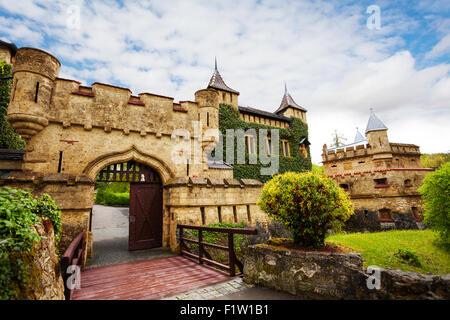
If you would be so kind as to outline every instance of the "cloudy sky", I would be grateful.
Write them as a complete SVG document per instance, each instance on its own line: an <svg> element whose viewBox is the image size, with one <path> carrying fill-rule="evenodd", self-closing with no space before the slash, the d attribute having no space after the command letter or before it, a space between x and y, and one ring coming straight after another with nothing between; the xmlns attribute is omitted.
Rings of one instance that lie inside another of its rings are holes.
<svg viewBox="0 0 450 320"><path fill-rule="evenodd" d="M390 141L419 144L423 153L450 151L450 0L422 1L306 1L261 0L215 1L173 0L151 1L86 1L0 0L0 38L20 46L38 47L54 54L62 63L60 77L76 79L88 85L96 81L129 87L134 93L149 92L175 97L175 101L193 99L196 90L206 87L214 67L214 57L217 56L219 71L228 85L241 92L238 104L274 112L281 102L285 81L291 94L297 103L307 108L313 161L320 164L322 144L330 143L332 132L337 129L352 143L357 127L364 132L371 107L389 128Z"/></svg>

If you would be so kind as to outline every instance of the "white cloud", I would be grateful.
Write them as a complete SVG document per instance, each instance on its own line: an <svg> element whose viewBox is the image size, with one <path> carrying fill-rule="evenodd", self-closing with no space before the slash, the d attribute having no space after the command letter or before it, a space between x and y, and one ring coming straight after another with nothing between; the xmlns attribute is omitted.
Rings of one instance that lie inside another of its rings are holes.
<svg viewBox="0 0 450 320"><path fill-rule="evenodd" d="M426 58L431 59L429 58L434 58L439 57L445 54L450 54L450 34L449 34L444 37L433 47L431 51L430 51L426 54Z"/></svg>
<svg viewBox="0 0 450 320"><path fill-rule="evenodd" d="M54 54L64 62L60 75L85 82L99 81L130 87L134 93L152 92L173 97L177 100L192 100L195 91L206 86L213 70L214 55L218 57L220 71L227 85L241 92L239 103L273 112L281 102L284 80L296 102L308 109L308 117L314 162L320 162L321 146L329 141L334 128L345 133L349 140L353 139L356 125L364 131L370 108L374 108L381 119L388 125L391 141L420 144L422 151L435 152L450 149L439 139L450 137L447 123L449 119L450 64L441 64L418 71L415 59L408 51L394 51L405 44L401 32L411 32L419 27L415 20L402 14L401 10L382 10L382 27L380 31L366 29L366 8L359 5L338 7L334 2L308 1L164 1L124 1L123 6L115 1L76 2L80 6L81 30L72 30L65 27L68 17L67 8L73 1L43 1L21 0L19 6L7 0L0 0L0 7L15 17L0 16L0 34L24 45L40 46ZM442 43L431 50L429 55L445 53L447 40L443 38ZM407 130L413 124L427 130ZM44 35L53 40L45 43ZM180 79L180 84L170 79Z"/></svg>

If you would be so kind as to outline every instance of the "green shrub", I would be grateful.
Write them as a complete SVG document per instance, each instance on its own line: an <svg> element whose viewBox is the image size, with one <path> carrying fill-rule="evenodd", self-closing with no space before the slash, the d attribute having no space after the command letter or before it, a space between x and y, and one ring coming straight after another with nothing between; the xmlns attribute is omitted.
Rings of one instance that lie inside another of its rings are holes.
<svg viewBox="0 0 450 320"><path fill-rule="evenodd" d="M421 267L422 265L419 255L409 248L399 248L397 252L393 255L400 259L409 264L416 267Z"/></svg>
<svg viewBox="0 0 450 320"><path fill-rule="evenodd" d="M425 178L422 187L418 189L424 200L425 207L424 218L424 222L434 230L438 232L442 243L449 247L450 243L450 162L448 162L432 173L428 174Z"/></svg>
<svg viewBox="0 0 450 320"><path fill-rule="evenodd" d="M52 221L55 233L55 238L59 240L59 236L61 229L61 213L54 201L50 196L45 194L40 198L33 197L30 193L23 190L4 187L0 189L0 299L19 299L22 291L31 286L29 262L26 257L26 254L31 252L34 244L42 238L31 228L42 219Z"/></svg>
<svg viewBox="0 0 450 320"><path fill-rule="evenodd" d="M343 224L353 213L353 206L346 192L341 189L333 180L321 174L309 172L305 173L300 173L289 172L277 175L264 186L261 197L258 203L261 209L274 219L283 223L286 228L292 232L295 244L310 247L323 247L326 234L329 229L336 231L340 230Z"/></svg>
<svg viewBox="0 0 450 320"><path fill-rule="evenodd" d="M129 206L130 198L130 197L129 193L118 193L112 192L106 189L99 189L96 194L95 197L95 201L97 204L115 206Z"/></svg>

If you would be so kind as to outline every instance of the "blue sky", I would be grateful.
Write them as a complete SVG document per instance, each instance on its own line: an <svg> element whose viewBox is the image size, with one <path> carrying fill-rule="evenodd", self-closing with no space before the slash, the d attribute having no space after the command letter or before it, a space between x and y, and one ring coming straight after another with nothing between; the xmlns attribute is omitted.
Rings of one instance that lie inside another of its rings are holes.
<svg viewBox="0 0 450 320"><path fill-rule="evenodd" d="M219 70L227 84L240 92L239 104L273 112L280 104L286 80L290 92L298 104L307 108L313 161L319 164L322 145L329 142L335 128L352 141L357 126L364 131L371 107L389 128L390 141L419 144L422 152L444 152L450 149L450 1L216 1L66 1L0 0L0 37L17 45L37 47L50 52L60 59L62 66L59 76L78 80L88 85L97 81L131 88L134 94L149 92L170 96L177 100L192 100L196 90L206 87L214 67L214 55L218 58ZM370 15L366 11L371 4L380 7L380 29L368 29L366 22Z"/></svg>

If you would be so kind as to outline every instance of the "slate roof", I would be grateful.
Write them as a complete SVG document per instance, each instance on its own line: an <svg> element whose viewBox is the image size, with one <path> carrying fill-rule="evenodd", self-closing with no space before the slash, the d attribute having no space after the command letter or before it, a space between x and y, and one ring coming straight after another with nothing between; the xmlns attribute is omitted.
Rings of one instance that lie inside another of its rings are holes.
<svg viewBox="0 0 450 320"><path fill-rule="evenodd" d="M215 62L215 69L213 74L210 80L207 88L212 88L221 90L237 94L239 95L239 92L233 89L232 89L226 85L219 72L217 66L217 59Z"/></svg>
<svg viewBox="0 0 450 320"><path fill-rule="evenodd" d="M366 133L372 131L382 130L386 130L388 129L386 125L377 117L372 109L371 108L371 113L369 119L365 132Z"/></svg>
<svg viewBox="0 0 450 320"><path fill-rule="evenodd" d="M219 161L212 159L210 154L208 154L208 167L214 169L233 169L233 166L228 164L223 161Z"/></svg>
<svg viewBox="0 0 450 320"><path fill-rule="evenodd" d="M300 110L306 112L307 110L296 103L290 94L288 93L286 83L285 86L285 92L281 102L280 107L274 112L278 114L280 113L289 107Z"/></svg>
<svg viewBox="0 0 450 320"><path fill-rule="evenodd" d="M2 46L8 48L11 54L11 56L15 56L16 52L17 52L17 48L15 44L14 43L10 43L0 40L0 46Z"/></svg>
<svg viewBox="0 0 450 320"><path fill-rule="evenodd" d="M358 143L361 142L366 141L366 139L359 131L357 127L357 131L355 136L354 143Z"/></svg>
<svg viewBox="0 0 450 320"><path fill-rule="evenodd" d="M282 115L278 115L278 114L265 111L249 107L238 106L239 112L248 114L255 115L262 117L269 118L276 120L278 120L291 123L292 119Z"/></svg>

